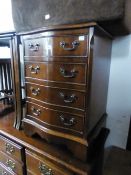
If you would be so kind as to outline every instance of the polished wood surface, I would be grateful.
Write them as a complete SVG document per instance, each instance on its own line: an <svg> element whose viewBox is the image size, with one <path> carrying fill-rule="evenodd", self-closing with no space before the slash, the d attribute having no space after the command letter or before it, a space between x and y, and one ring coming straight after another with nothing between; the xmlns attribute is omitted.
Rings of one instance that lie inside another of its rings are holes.
<svg viewBox="0 0 131 175"><path fill-rule="evenodd" d="M67 62L69 63L64 63L60 62L60 63L36 62L38 63L32 62L25 62L25 78L28 78L28 81L33 78L34 79L41 79L41 81L56 81L62 83L62 82L65 83L85 85L86 83L86 73L87 65L85 64L72 63L74 64Z"/></svg>
<svg viewBox="0 0 131 175"><path fill-rule="evenodd" d="M39 156L41 156L49 161L53 162L51 163L59 164L57 165L72 172L77 175L89 175L90 171L90 166L86 163L82 162L75 158L74 157L71 153L64 148L58 146L53 144L50 144L46 142L38 137L31 138L26 136L23 131L16 130L16 129L12 127L13 125L14 115L15 117L14 113L12 113L8 115L1 118L0 119L0 134L14 142L16 142L20 144L34 152Z"/></svg>
<svg viewBox="0 0 131 175"><path fill-rule="evenodd" d="M87 28L89 27L93 27L99 25L95 22L88 22L86 23L82 23L72 24L58 25L48 26L40 28L38 28L35 30L30 31L30 34L35 34L42 31L45 32L55 30L55 31L60 30L62 31L66 29L69 30L77 31L78 34L78 29L80 29L80 32L81 30L83 34L84 32L83 33L84 30L86 34L87 32ZM25 31L23 32L19 32L18 35L25 35L29 34L29 31ZM84 29L82 30L81 29L82 27Z"/></svg>
<svg viewBox="0 0 131 175"><path fill-rule="evenodd" d="M25 133L30 136L37 134L48 141L64 144L80 159L85 161L87 157L85 148L81 149L83 150L82 157L79 152L77 156L75 149L74 151L70 142L72 139L73 145L75 140L78 148L80 143L83 148L86 144L88 149L88 135L89 135L106 112L106 104L108 85L111 44L111 37L103 29L98 26L90 27L80 27L80 25L75 28L73 27L69 29L67 24L67 28L63 29L40 31L33 33L29 32L21 36L21 42L22 40L25 69L25 80L27 101L36 105L27 109L27 115L24 117L23 122ZM63 127L62 123L58 122L57 114L62 112L72 114L70 119L62 115L61 120L66 126ZM75 120L73 116L77 116L77 114L84 119L77 117L78 124L76 125L77 129L69 130L66 131L68 125L75 125L73 124ZM43 112L43 108L48 108L48 112ZM50 119L52 115L56 121L56 122ZM58 113L53 112L49 113L53 110L58 111ZM83 131L82 135L80 137L80 131Z"/></svg>
<svg viewBox="0 0 131 175"><path fill-rule="evenodd" d="M23 148L19 145L2 136L0 134L0 150L8 155L13 158L17 160L22 162L23 160L23 154L22 156L23 152Z"/></svg>
<svg viewBox="0 0 131 175"><path fill-rule="evenodd" d="M65 174L74 175L90 175L92 165L88 166L87 159L90 159L92 144L97 145L95 141L99 139L98 135L105 122L105 117L103 117L106 112L106 103L108 84L110 59L111 41L110 35L109 35L100 27L95 24L97 23L91 23L90 25L84 24L72 25L50 28L46 28L40 31L39 30L31 32L20 34L12 38L11 43L12 62L14 82L14 92L16 96L16 101L15 106L16 112L0 118L0 130L1 142L0 151L1 155L0 162L3 162L2 166L8 171L9 170L8 166L15 166L14 174L26 174L25 169L25 156L26 154L27 166L27 174L40 174L44 171L48 172L51 168L51 173L65 175ZM20 55L23 55L25 67L26 114L23 120L22 119L21 86L20 71ZM13 128L13 123L15 119L14 126L18 129L23 126L24 131L19 131ZM23 53L20 53L19 44L22 44ZM12 155L12 145L16 151ZM99 152L96 147L94 151ZM26 153L24 152L23 147L26 149ZM7 138L8 143L4 142ZM8 152L5 151L6 147Z"/></svg>
<svg viewBox="0 0 131 175"><path fill-rule="evenodd" d="M70 56L87 56L87 47L83 47L83 46L87 46L87 36L73 36L73 33L72 36L60 36L58 37L54 36L52 37L36 38L36 40L34 35L34 39L32 39L24 40L25 46L25 50L24 55L27 56L33 56L48 57ZM55 36L55 33L54 34Z"/></svg>
<svg viewBox="0 0 131 175"><path fill-rule="evenodd" d="M53 105L49 103L44 103L41 101L39 101L34 98L27 97L27 102L30 102L35 104L49 109L58 110L60 112L65 112L69 113L73 115L77 115L81 117L83 117L84 116L85 118L85 112L82 110L78 110L75 108L68 108L68 112L67 109L67 108L68 107L59 105L57 106L58 105Z"/></svg>
<svg viewBox="0 0 131 175"><path fill-rule="evenodd" d="M37 122L44 126L44 125L48 128L55 128L56 130L58 129L60 131L64 130L64 131L69 133L74 132L79 135L81 134L81 135L83 134L84 122L84 116L75 115L61 111L59 111L43 107L44 106L36 105L35 103L27 102L27 118L29 118L29 119Z"/></svg>
<svg viewBox="0 0 131 175"><path fill-rule="evenodd" d="M9 156L3 152L1 150L0 153L1 156L0 157L0 162L6 166L8 171L8 168L10 170L18 175L23 175L23 167L22 163L19 162L13 159Z"/></svg>
<svg viewBox="0 0 131 175"><path fill-rule="evenodd" d="M33 98L40 101L44 103L49 103L53 105L68 107L73 108L80 110L84 110L85 108L85 94L82 92L77 91L73 90L67 90L63 88L63 89L51 87L48 87L37 84L29 83L26 82L26 93L28 98Z"/></svg>
<svg viewBox="0 0 131 175"><path fill-rule="evenodd" d="M74 174L62 168L56 164L56 165L51 162L47 161L45 158L38 156L34 153L28 150L26 150L26 155L27 171L28 169L31 173L32 171L32 174L36 175L40 175L45 173L46 174L61 175L72 175Z"/></svg>
<svg viewBox="0 0 131 175"><path fill-rule="evenodd" d="M16 116L14 120L14 127L18 129L20 129L21 125L22 115L22 99L21 101L22 97L21 84L21 72L20 61L19 44L20 40L19 42L19 38L18 36L14 36L12 40L11 41L11 47L12 61L12 65L14 81L13 82L14 86L15 102L15 112Z"/></svg>

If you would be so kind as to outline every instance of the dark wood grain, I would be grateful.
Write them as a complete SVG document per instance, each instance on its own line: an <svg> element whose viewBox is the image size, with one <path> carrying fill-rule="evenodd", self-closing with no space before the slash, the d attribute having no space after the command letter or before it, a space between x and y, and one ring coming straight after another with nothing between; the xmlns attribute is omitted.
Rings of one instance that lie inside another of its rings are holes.
<svg viewBox="0 0 131 175"><path fill-rule="evenodd" d="M27 97L33 98L42 101L44 103L48 103L53 104L57 106L59 105L60 106L70 107L82 110L86 109L85 108L85 93L73 90L60 89L51 87L42 86L38 84L36 84L26 83L26 91Z"/></svg>
<svg viewBox="0 0 131 175"><path fill-rule="evenodd" d="M20 59L19 50L19 40L17 36L14 36L10 42L11 44L11 48L12 66L13 82L13 88L15 99L14 97L15 101L14 103L15 105L15 115L16 115L14 119L14 127L18 129L20 129L21 125L22 114L22 110L21 95L21 85L20 68L20 61L19 57Z"/></svg>
<svg viewBox="0 0 131 175"><path fill-rule="evenodd" d="M86 64L82 64L74 63L73 64L68 62L69 63L64 63L60 62L60 63L36 62L38 63L32 62L25 62L25 77L29 79L30 78L36 79L40 79L44 81L62 82L69 84L69 83L74 84L80 84L85 85L86 83L86 74L87 66Z"/></svg>
<svg viewBox="0 0 131 175"><path fill-rule="evenodd" d="M89 75L88 80L88 93L87 100L88 110L87 112L89 117L87 121L87 134L89 134L92 129L98 122L101 118L106 112L107 97L108 91L108 86L110 69L111 55L112 41L105 32L104 32L99 28L97 27L93 29L94 34L91 39L90 46L90 56L89 63L90 65L88 71L89 71L88 74Z"/></svg>
<svg viewBox="0 0 131 175"><path fill-rule="evenodd" d="M75 115L61 111L57 110L55 110L48 108L43 107L45 106L36 105L35 103L27 102L27 118L29 118L29 119L37 122L42 125L47 127L48 128L52 128L56 130L63 131L68 133L72 133L72 132L79 135L83 135L84 121L84 116Z"/></svg>
<svg viewBox="0 0 131 175"><path fill-rule="evenodd" d="M34 35L34 39L32 39L24 40L25 46L25 50L24 55L27 56L31 56L50 57L55 56L53 57L64 56L64 57L71 56L87 56L87 36L75 36L71 35L73 36L60 36L58 37L54 36L52 37L36 38L36 40ZM60 46L61 42L65 42L65 44L64 48ZM75 42L76 40L78 43L74 48L72 43ZM72 50L67 50L70 49Z"/></svg>
<svg viewBox="0 0 131 175"><path fill-rule="evenodd" d="M62 29L56 28L43 31L34 32L34 34L29 32L22 36L21 35L23 45L25 64L26 95L28 102L34 103L36 105L34 109L37 114L42 110L42 114L40 114L40 119L32 114L30 109L23 121L25 133L30 136L37 134L48 141L65 144L74 154L77 158L81 158L81 160L86 160L86 155L88 148L87 144L88 142L88 137L92 131L97 125L106 111L106 105L108 85L110 61L111 43L111 39L110 35L98 26L83 27L83 25L72 26L68 26ZM83 128L83 133L81 138L80 134L77 138L76 134L72 129L72 132L67 132L60 130L63 126L60 122L59 124L55 113L49 113L44 114L43 107L52 110L58 110L58 113L63 111L74 115L83 115L84 124L82 127L80 119L78 122L77 131L79 131ZM57 129L53 126L54 122L50 119L51 115L55 117L57 122ZM76 68L78 72L75 77L69 78L72 74L71 71ZM80 44L72 45L73 41L78 41ZM72 149L75 145L74 140L77 145L76 151ZM81 153L77 150L84 149ZM39 104L40 109L36 107ZM46 125L43 121L46 121ZM82 155L84 155L82 159Z"/></svg>
<svg viewBox="0 0 131 175"><path fill-rule="evenodd" d="M23 160L23 154L22 156L23 152L23 148L19 145L2 136L0 136L0 150L5 153L11 157L15 159L17 159L17 160L22 162Z"/></svg>
<svg viewBox="0 0 131 175"><path fill-rule="evenodd" d="M75 158L74 157L70 152L65 149L63 149L56 145L52 144L50 144L39 138L35 137L36 138L27 137L24 133L23 131L16 130L16 129L12 127L13 123L14 115L14 113L10 113L12 114L6 116L2 118L0 118L0 134L1 134L14 142L16 142L33 151L37 153L37 155L41 156L51 162L57 164L57 165L62 167L65 169L67 169L77 175L89 175L90 171L90 166L86 163L82 162Z"/></svg>
<svg viewBox="0 0 131 175"><path fill-rule="evenodd" d="M19 175L22 175L23 173L23 164L13 159L9 156L3 152L0 151L1 156L0 157L0 162L4 164L7 168L8 169L10 170Z"/></svg>
<svg viewBox="0 0 131 175"><path fill-rule="evenodd" d="M46 172L50 172L54 175L72 175L74 174L64 169L59 166L59 167L51 162L48 161L42 157L38 156L34 153L28 150L26 150L26 155L27 169L33 173L31 174L39 175L43 174L41 173L41 169L42 165L45 166Z"/></svg>

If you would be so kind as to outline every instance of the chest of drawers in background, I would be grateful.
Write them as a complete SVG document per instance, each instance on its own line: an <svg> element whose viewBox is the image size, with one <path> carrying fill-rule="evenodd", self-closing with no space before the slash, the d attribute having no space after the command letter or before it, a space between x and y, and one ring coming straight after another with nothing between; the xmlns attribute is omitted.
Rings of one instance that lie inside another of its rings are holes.
<svg viewBox="0 0 131 175"><path fill-rule="evenodd" d="M36 133L48 141L52 142L65 144L74 154L78 158L82 160L86 160L88 147L88 137L93 130L98 124L106 112L106 105L108 85L110 61L111 39L107 33L98 26L96 24L92 26L89 24L84 25L76 25L60 27L49 29L47 28L33 33L29 32L21 35L21 38L23 46L23 50L25 70L26 101L26 115L23 120L24 128L26 134L31 136Z"/></svg>
<svg viewBox="0 0 131 175"><path fill-rule="evenodd" d="M24 148L21 146L11 141L3 136L0 135L0 174L3 175L21 175L25 174L24 153Z"/></svg>

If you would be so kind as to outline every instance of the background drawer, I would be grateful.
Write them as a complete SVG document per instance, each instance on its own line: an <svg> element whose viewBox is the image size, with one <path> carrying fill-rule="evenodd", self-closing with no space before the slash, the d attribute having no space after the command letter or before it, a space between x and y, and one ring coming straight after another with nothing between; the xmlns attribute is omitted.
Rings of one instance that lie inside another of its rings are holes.
<svg viewBox="0 0 131 175"><path fill-rule="evenodd" d="M0 151L0 162L6 166L7 168L8 169L17 174L18 175L22 175L23 173L23 164L16 161L9 156L4 153Z"/></svg>
<svg viewBox="0 0 131 175"><path fill-rule="evenodd" d="M23 160L22 156L23 148L19 145L2 136L0 136L0 150L1 150L7 154L11 157L18 160L18 161L22 161Z"/></svg>
<svg viewBox="0 0 131 175"><path fill-rule="evenodd" d="M82 84L86 84L86 69L87 65L86 64L82 64L62 63L45 63L47 62L42 63L26 62L25 63L25 77L28 78L35 78L44 80L53 81L61 82L75 84L73 83Z"/></svg>
<svg viewBox="0 0 131 175"><path fill-rule="evenodd" d="M67 113L60 111L50 109L37 105L33 103L27 102L27 116L32 116L32 120L39 122L37 121L39 121L43 123L48 125L46 126L50 128L51 126L54 127L61 129L62 129L62 132L67 130L68 132L75 131L76 133L83 134L84 122L84 116L79 116Z"/></svg>
<svg viewBox="0 0 131 175"><path fill-rule="evenodd" d="M7 169L4 165L0 163L0 175L17 175L15 173L11 172L10 173L8 169L7 171Z"/></svg>
<svg viewBox="0 0 131 175"><path fill-rule="evenodd" d="M69 36L59 36L35 38L33 39L31 38L24 40L24 56L49 57L56 56L54 57L63 56L87 56L88 46L87 48L88 39L88 35L75 35Z"/></svg>
<svg viewBox="0 0 131 175"><path fill-rule="evenodd" d="M27 97L35 98L36 99L42 101L46 103L55 104L55 105L71 107L78 108L79 110L79 108L84 110L85 108L85 94L82 92L70 90L61 89L49 87L39 85L31 83L26 83L26 87Z"/></svg>
<svg viewBox="0 0 131 175"><path fill-rule="evenodd" d="M50 172L51 175L73 175L73 173L69 172L69 171L57 166L51 162L49 161L48 161L42 157L38 156L34 153L30 152L31 151L26 150L26 161L27 169L29 172L33 172L31 173L35 175L47 174L45 173Z"/></svg>

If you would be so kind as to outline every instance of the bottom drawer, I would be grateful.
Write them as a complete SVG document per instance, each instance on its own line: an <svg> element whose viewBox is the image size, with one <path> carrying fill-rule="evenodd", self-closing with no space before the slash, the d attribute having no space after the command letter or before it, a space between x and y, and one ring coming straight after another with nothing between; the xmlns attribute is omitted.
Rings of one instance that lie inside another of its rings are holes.
<svg viewBox="0 0 131 175"><path fill-rule="evenodd" d="M9 169L8 171L4 165L0 163L0 175L17 175L12 172L9 172Z"/></svg>
<svg viewBox="0 0 131 175"><path fill-rule="evenodd" d="M16 173L18 175L23 175L23 167L22 163L20 163L17 161L16 161L9 156L4 153L0 151L0 161L3 165L4 164L5 167L7 167L7 169L13 173Z"/></svg>
<svg viewBox="0 0 131 175"><path fill-rule="evenodd" d="M69 172L71 171L66 170L61 167L58 167L58 165L53 164L53 162L48 161L42 157L39 156L32 152L28 150L26 150L26 163L27 167L28 175L43 175L41 174L46 175L73 175L73 173Z"/></svg>

